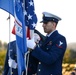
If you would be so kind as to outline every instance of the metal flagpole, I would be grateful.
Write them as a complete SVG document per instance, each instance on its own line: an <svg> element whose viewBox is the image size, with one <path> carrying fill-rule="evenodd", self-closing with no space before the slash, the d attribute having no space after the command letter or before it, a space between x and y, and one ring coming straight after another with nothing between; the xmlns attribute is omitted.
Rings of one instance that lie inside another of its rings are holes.
<svg viewBox="0 0 76 75"><path fill-rule="evenodd" d="M11 29L11 17L9 12L9 15L7 19L8 21L9 19L9 45L8 49L9 47L8 51L9 49L8 54L10 60L10 47L11 35L11 31L10 33ZM10 71L10 75L12 75L12 68L10 66L10 70L8 71ZM9 11L10 9L10 1L9 3Z"/></svg>
<svg viewBox="0 0 76 75"><path fill-rule="evenodd" d="M26 60L27 58L26 67L26 71L25 75L28 75L28 69L29 59L30 51L28 50L25 54L25 58L26 56L28 57L24 59Z"/></svg>
<svg viewBox="0 0 76 75"><path fill-rule="evenodd" d="M7 19L8 21L9 19L9 45L8 49L9 47L8 51L9 49L8 53L9 58L10 60L10 45L11 35L10 30L11 32L11 21L10 12L9 15ZM12 68L10 66L10 74L12 75Z"/></svg>

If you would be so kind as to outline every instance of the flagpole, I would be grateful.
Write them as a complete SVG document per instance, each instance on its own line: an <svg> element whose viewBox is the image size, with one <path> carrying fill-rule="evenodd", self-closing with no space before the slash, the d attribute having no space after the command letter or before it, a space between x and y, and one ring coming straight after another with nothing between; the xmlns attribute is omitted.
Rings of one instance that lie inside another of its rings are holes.
<svg viewBox="0 0 76 75"><path fill-rule="evenodd" d="M9 47L8 48L10 49L10 47L11 35L10 30L11 32L11 21L10 12L9 15L7 19L8 21L9 19ZM10 66L10 74L12 75L12 68ZM10 50L8 52L9 58L10 60Z"/></svg>
<svg viewBox="0 0 76 75"><path fill-rule="evenodd" d="M26 63L27 63L26 67L26 71L25 75L28 75L28 70L29 58L30 51L28 50L25 54L25 58L27 55L27 59L26 57L25 60L28 59Z"/></svg>

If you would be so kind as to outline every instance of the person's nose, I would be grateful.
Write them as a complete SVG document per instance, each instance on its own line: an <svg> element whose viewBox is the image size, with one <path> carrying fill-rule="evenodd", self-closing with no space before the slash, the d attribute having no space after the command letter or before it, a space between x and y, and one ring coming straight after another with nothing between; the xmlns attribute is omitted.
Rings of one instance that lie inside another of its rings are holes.
<svg viewBox="0 0 76 75"><path fill-rule="evenodd" d="M45 27L47 25L43 23L42 27Z"/></svg>

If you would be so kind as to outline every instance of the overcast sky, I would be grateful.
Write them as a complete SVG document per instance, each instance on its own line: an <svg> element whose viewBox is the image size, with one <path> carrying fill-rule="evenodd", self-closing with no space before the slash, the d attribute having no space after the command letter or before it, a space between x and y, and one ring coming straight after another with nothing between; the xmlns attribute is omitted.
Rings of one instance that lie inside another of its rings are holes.
<svg viewBox="0 0 76 75"><path fill-rule="evenodd" d="M36 13L38 18L38 21L36 29L38 30L45 35L43 31L42 24L38 23L41 21L42 17L42 12L46 11L56 15L62 18L62 19L58 24L57 29L59 32L59 33L63 34L66 38L67 39L67 43L76 42L76 34L75 36L76 32L76 27L75 29L76 23L76 10L75 12L76 8L76 4L75 0L34 0L35 10ZM1 39L4 43L5 40L5 42L9 42L9 20L7 20L9 14L3 10L1 8L0 10L0 41ZM11 30L14 24L13 21L14 21L12 17L11 20ZM11 36L10 41L14 40L15 38L15 37L12 33Z"/></svg>

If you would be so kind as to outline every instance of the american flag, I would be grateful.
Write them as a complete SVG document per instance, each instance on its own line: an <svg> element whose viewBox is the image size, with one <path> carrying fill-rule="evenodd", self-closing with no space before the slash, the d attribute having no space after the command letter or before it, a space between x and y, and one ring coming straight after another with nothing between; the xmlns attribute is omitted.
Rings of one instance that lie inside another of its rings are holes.
<svg viewBox="0 0 76 75"><path fill-rule="evenodd" d="M35 13L34 2L33 0L25 0L25 13L24 11L25 16L26 28L27 34L27 36L30 40L34 35L34 30L36 26L37 21L37 17Z"/></svg>
<svg viewBox="0 0 76 75"><path fill-rule="evenodd" d="M29 39L33 38L34 34L34 30L36 26L37 22L37 17L35 13L34 1L32 0L25 0L25 9L24 13L25 17L25 21L26 25L25 25L27 33L26 31L26 34ZM15 33L15 27L14 25L12 32L14 35Z"/></svg>

